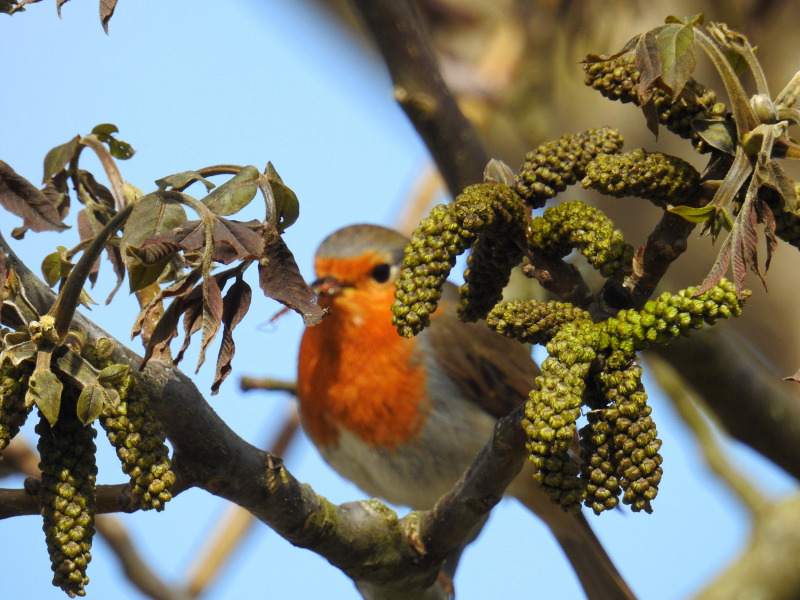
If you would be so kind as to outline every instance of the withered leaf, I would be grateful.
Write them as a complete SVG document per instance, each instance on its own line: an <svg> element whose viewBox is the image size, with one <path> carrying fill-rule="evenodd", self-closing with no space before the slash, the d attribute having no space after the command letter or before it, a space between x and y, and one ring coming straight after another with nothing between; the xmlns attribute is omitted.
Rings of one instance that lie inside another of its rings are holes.
<svg viewBox="0 0 800 600"><path fill-rule="evenodd" d="M80 136L77 136L65 144L57 146L49 151L45 157L44 162L44 173L42 183L46 183L50 181L57 175L63 172L66 167L73 159L79 144Z"/></svg>
<svg viewBox="0 0 800 600"><path fill-rule="evenodd" d="M78 399L77 406L77 415L80 421L85 425L87 425L99 417L108 402L108 390L97 384L92 384L83 388Z"/></svg>
<svg viewBox="0 0 800 600"><path fill-rule="evenodd" d="M57 10L57 11L59 18L62 18L61 11L61 6L70 0L56 0Z"/></svg>
<svg viewBox="0 0 800 600"><path fill-rule="evenodd" d="M0 161L0 203L6 210L22 218L25 226L35 232L50 231L63 231L69 227L63 223L56 207L52 205L46 196L29 182L17 174L7 163Z"/></svg>
<svg viewBox="0 0 800 600"><path fill-rule="evenodd" d="M205 178L195 171L186 171L175 174L156 180L155 182L160 191L170 187L177 191L181 191L196 181L202 182L206 188L207 192L209 192L216 187L214 183Z"/></svg>
<svg viewBox="0 0 800 600"><path fill-rule="evenodd" d="M195 284L200 279L202 272L200 268L196 268L185 277L173 284L163 289L141 310L134 323L131 333L131 340L141 333L145 320L153 309L161 302L169 298L177 298L185 296L191 292ZM199 292L197 296L199 299Z"/></svg>
<svg viewBox="0 0 800 600"><path fill-rule="evenodd" d="M617 58L635 49L641 35L637 35L630 39L621 50L613 54L609 55L600 54L600 55L594 54L590 54L580 63L585 64L589 64L599 62L606 62Z"/></svg>
<svg viewBox="0 0 800 600"><path fill-rule="evenodd" d="M652 95L651 88L660 78L662 74L661 55L656 40L656 36L660 29L656 30L651 30L641 35L635 47L635 64L640 73L640 77L637 87L637 93L640 99L642 106L649 100Z"/></svg>
<svg viewBox="0 0 800 600"><path fill-rule="evenodd" d="M115 202L112 192L105 186L97 182L93 174L82 169L78 173L81 182L89 193L107 207L113 212L115 208Z"/></svg>
<svg viewBox="0 0 800 600"><path fill-rule="evenodd" d="M779 244L776 237L776 222L774 214L765 201L760 199L756 199L756 205L758 216L758 222L764 224L764 231L767 244L767 257L765 263L765 272L769 269L773 254Z"/></svg>
<svg viewBox="0 0 800 600"><path fill-rule="evenodd" d="M37 371L30 377L26 399L27 404L35 403L52 427L57 421L60 409L61 395L64 387L55 374L50 371Z"/></svg>
<svg viewBox="0 0 800 600"><path fill-rule="evenodd" d="M244 167L232 178L215 189L201 200L212 212L220 216L226 216L234 214L246 206L254 197L257 191L260 174L255 166L250 165Z"/></svg>
<svg viewBox="0 0 800 600"><path fill-rule="evenodd" d="M203 306L200 293L197 296L186 300L184 308L183 328L184 330L184 339L180 349L173 362L176 366L183 360L185 353L189 346L193 335L200 330L202 323ZM202 286L198 286L197 290L202 290Z"/></svg>
<svg viewBox="0 0 800 600"><path fill-rule="evenodd" d="M276 235L266 241L263 257L259 262L259 285L265 295L274 299L302 315L305 325L310 327L317 324L329 313L317 305L313 292L302 277L292 254L280 235Z"/></svg>
<svg viewBox="0 0 800 600"><path fill-rule="evenodd" d="M207 348L216 336L220 326L222 315L222 300L221 291L216 279L209 275L204 277L202 285L203 296L202 305L202 332L200 352L196 369L196 374L204 362Z"/></svg>
<svg viewBox="0 0 800 600"><path fill-rule="evenodd" d="M219 217L214 220L213 231L213 239L214 245L213 260L225 264L229 264L235 260L251 260L256 259L261 255L264 242L261 235L243 223L236 221L232 221ZM150 247L165 244L177 244L186 252L199 251L205 247L205 229L201 220L184 222L170 231L151 237L139 249L145 251ZM251 222L253 226L258 222Z"/></svg>
<svg viewBox="0 0 800 600"><path fill-rule="evenodd" d="M106 34L108 34L108 23L113 14L118 0L100 0L99 7L101 23Z"/></svg>
<svg viewBox="0 0 800 600"><path fill-rule="evenodd" d="M242 279L237 279L229 289L223 299L223 312L222 316L223 328L223 334L213 382L211 388L211 394L216 396L222 383L230 373L232 369L231 362L235 352L235 346L232 333L234 329L243 318L249 309L252 296L252 291L249 285Z"/></svg>
<svg viewBox="0 0 800 600"><path fill-rule="evenodd" d="M81 209L77 215L77 224L79 236L81 241L85 241L94 238L98 232L94 230L93 224L97 222L95 219L90 219L87 213L87 209ZM88 276L88 278L93 288L98 276L100 264L100 258L93 265Z"/></svg>

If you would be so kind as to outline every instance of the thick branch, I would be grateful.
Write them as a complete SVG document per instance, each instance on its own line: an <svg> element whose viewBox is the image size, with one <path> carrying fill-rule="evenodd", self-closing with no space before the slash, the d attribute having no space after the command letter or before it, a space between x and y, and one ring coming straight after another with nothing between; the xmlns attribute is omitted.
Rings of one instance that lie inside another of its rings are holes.
<svg viewBox="0 0 800 600"><path fill-rule="evenodd" d="M475 500L502 496L505 486L519 470L525 448L522 442L510 449L507 442L491 444L475 467L471 469L447 501L441 517L435 512L411 515L400 522L393 512L376 500L347 503L335 506L293 477L283 465L280 458L259 450L240 438L210 407L192 381L177 369L154 360L140 373L141 357L116 341L112 361L130 366L160 420L174 449L173 467L179 489L195 486L242 506L290 542L318 553L359 583L366 583L373 589L403 590L406 597L416 597L434 585L443 558L464 539L479 516L487 513L493 503L484 501L476 505ZM48 311L54 300L54 293L24 266L0 235L0 248L8 255L8 264L17 271L30 302L42 315ZM0 506L14 514L32 514L35 500L23 491L0 492ZM81 330L89 344L112 337L76 312L70 328ZM119 496L126 486L99 486L100 512L110 512L107 502ZM515 425L507 418L495 437L499 440L516 439L506 431ZM495 452L518 454L518 460L508 460L498 466ZM419 521L425 523L425 543L420 551L416 525ZM428 532L448 532L446 541L434 541ZM20 513L20 502L26 509Z"/></svg>
<svg viewBox="0 0 800 600"><path fill-rule="evenodd" d="M392 76L395 97L423 139L454 197L469 185L480 183L483 179L483 171L488 161L475 130L461 112L454 98L443 81L417 12L409 0L353 0L373 37Z"/></svg>
<svg viewBox="0 0 800 600"><path fill-rule="evenodd" d="M792 383L783 381L741 337L729 328L717 326L694 332L691 338L662 347L655 347L649 350L666 359L701 396L730 435L755 449L796 478L800 479L800 404L791 392ZM725 376L709 377L715 373Z"/></svg>

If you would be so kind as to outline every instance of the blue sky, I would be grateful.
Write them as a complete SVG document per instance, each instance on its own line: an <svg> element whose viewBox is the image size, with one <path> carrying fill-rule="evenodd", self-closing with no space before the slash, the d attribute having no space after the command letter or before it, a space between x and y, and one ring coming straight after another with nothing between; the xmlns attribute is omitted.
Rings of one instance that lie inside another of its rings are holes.
<svg viewBox="0 0 800 600"><path fill-rule="evenodd" d="M379 62L335 28L330 17L301 2L121 2L105 36L98 21L96 1L81 0L64 4L60 21L53 2L42 2L11 18L0 14L0 158L32 182L39 183L45 152L100 123L113 122L138 154L120 166L124 178L147 192L155 189L153 181L168 174L220 163L265 165L269 159L301 201L301 217L285 236L306 278L312 278L312 256L318 242L335 228L356 222L392 224L403 200L429 155L391 96L389 79ZM665 600L682 598L732 558L748 534L747 514L703 466L696 446L668 403L649 384L655 417L664 445L665 475L653 516L614 512L590 521L641 600ZM494 597L523 598L535 580L539 595L581 598L579 588L554 542L541 524L513 501L503 501L478 542L467 552L456 580L460 600ZM234 372L210 404L244 438L261 446L286 413L288 400L279 395L241 394L235 380L243 374L293 378L302 322L295 314L283 318L273 327L262 326L280 307L274 301L255 296L252 309L237 330ZM338 599L358 597L349 580L316 554L291 546L260 523L206 597L213 600L253 596ZM200 490L180 494L161 514L122 515L142 552L165 579L178 583L226 503ZM0 540L14 540L13 554L7 545L1 568L4 598L63 598L63 593L53 587L39 516L0 521ZM291 471L335 503L364 497L326 467L305 438L299 437L285 458ZM88 597L108 599L142 597L124 579L103 540L95 538ZM110 307L96 306L91 317L121 341L126 341L137 308L134 300L121 292ZM737 461L773 495L792 489L790 480L744 447L728 444ZM30 235L12 246L35 268L56 245L74 245L78 235L73 231ZM98 435L100 483L125 481L110 446ZM112 286L113 274L106 262L92 296L101 303ZM209 390L214 366L209 362L195 379L202 391ZM2 212L0 229L6 237L20 220ZM100 165L85 152L81 165L99 175ZM199 343L195 342L184 365L192 369ZM18 487L21 478L0 481L2 487ZM34 441L33 418L23 433ZM648 540L647 563L642 560L642 539ZM245 219L261 216L255 205Z"/></svg>

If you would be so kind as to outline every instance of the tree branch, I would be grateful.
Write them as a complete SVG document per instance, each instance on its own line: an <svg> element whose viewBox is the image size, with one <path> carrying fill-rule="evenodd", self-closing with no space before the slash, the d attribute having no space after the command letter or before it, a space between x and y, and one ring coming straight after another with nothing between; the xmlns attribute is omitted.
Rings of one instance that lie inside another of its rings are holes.
<svg viewBox="0 0 800 600"><path fill-rule="evenodd" d="M468 535L473 524L494 505L486 499L501 497L507 484L520 469L526 450L519 433L518 415L500 421L493 440L444 503L445 510L414 513L402 520L377 500L353 502L335 506L290 475L280 458L259 450L240 438L211 408L192 381L179 370L153 359L142 372L138 371L142 358L116 340L111 358L115 363L128 365L162 424L174 449L173 468L179 489L195 486L240 505L293 544L315 551L357 582L377 593L402 591L404 598L415 598L433 587L443 560ZM46 313L54 301L54 293L23 264L0 235L0 247L7 255L7 263L17 271L29 301L40 314ZM21 490L0 491L0 505L7 516L38 513L35 499ZM90 345L102 338L114 339L76 311L70 328L81 331ZM121 510L113 504L127 486L98 486L98 512ZM446 535L445 541L434 541L432 535ZM516 460L501 460L498 456L516 456ZM418 533L418 523L424 523L422 538Z"/></svg>
<svg viewBox="0 0 800 600"><path fill-rule="evenodd" d="M394 86L394 95L424 141L454 197L469 185L480 183L483 179L483 172L488 160L475 130L462 113L442 78L415 7L407 0L353 0L380 51L389 70Z"/></svg>

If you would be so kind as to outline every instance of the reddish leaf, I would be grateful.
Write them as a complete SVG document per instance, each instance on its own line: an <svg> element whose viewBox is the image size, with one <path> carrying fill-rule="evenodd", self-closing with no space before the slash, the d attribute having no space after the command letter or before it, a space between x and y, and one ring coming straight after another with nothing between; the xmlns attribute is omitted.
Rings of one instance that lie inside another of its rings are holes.
<svg viewBox="0 0 800 600"><path fill-rule="evenodd" d="M141 310L134 323L131 333L131 340L140 334L145 320L149 314L159 303L169 298L180 298L189 294L202 275L201 270L198 268L190 272L187 276L168 287L163 289ZM199 291L196 297L200 298Z"/></svg>
<svg viewBox="0 0 800 600"><path fill-rule="evenodd" d="M776 236L776 220L772 211L764 200L757 199L756 203L758 218L758 222L763 224L767 246L767 257L765 263L765 272L768 271L774 251L776 250L778 243Z"/></svg>
<svg viewBox="0 0 800 600"><path fill-rule="evenodd" d="M704 281L694 294L694 298L706 292L719 283L724 276L727 270L731 260L731 247L732 237L730 234L724 241L716 260L710 272Z"/></svg>
<svg viewBox="0 0 800 600"><path fill-rule="evenodd" d="M107 256L117 277L116 285L109 295L105 302L106 306L110 303L123 282L125 275L125 267L119 247L107 246L106 249Z"/></svg>
<svg viewBox="0 0 800 600"><path fill-rule="evenodd" d="M291 252L283 240L281 236L277 235L266 241L263 258L259 261L259 284L265 295L278 301L302 315L305 325L310 327L317 324L329 313L316 304L314 293L305 282L301 275Z"/></svg>
<svg viewBox="0 0 800 600"><path fill-rule="evenodd" d="M130 245L126 246L126 251L129 256L134 256L145 266L151 266L163 264L175 254L182 250L182 245L173 242L161 241L159 242L149 243L140 249Z"/></svg>
<svg viewBox="0 0 800 600"><path fill-rule="evenodd" d="M800 370L798 370L795 374L789 377L783 378L784 381L792 381L800 383Z"/></svg>
<svg viewBox="0 0 800 600"><path fill-rule="evenodd" d="M100 200L103 205L114 211L115 207L115 201L112 193L107 187L97 182L93 174L84 170L79 170L79 175L80 181L88 192L96 199Z"/></svg>
<svg viewBox="0 0 800 600"><path fill-rule="evenodd" d="M635 47L635 64L640 73L640 77L637 87L637 93L640 99L642 105L649 100L652 95L651 88L660 78L662 74L662 70L661 55L657 43L656 36L661 27L641 35Z"/></svg>
<svg viewBox="0 0 800 600"><path fill-rule="evenodd" d="M202 332L200 353L195 373L197 373L204 362L207 348L216 336L220 326L222 315L222 300L221 291L216 279L209 275L204 277L202 286L203 294Z"/></svg>
<svg viewBox="0 0 800 600"><path fill-rule="evenodd" d="M611 55L602 55L590 54L580 63L585 64L589 64L599 62L606 62L619 57L629 52L635 48L641 36L637 35L627 42L625 46L619 51Z"/></svg>
<svg viewBox="0 0 800 600"><path fill-rule="evenodd" d="M183 360L185 352L189 347L192 335L201 329L202 323L202 312L203 304L199 293L197 296L185 302L185 310L183 322L184 334L184 340L180 349L176 357L173 362L176 366ZM195 289L201 290L202 286Z"/></svg>
<svg viewBox="0 0 800 600"><path fill-rule="evenodd" d="M63 222L56 208L42 192L25 179L18 175L7 163L0 161L0 205L10 212L22 218L25 226L35 232L48 231L63 231L69 227Z"/></svg>
<svg viewBox="0 0 800 600"><path fill-rule="evenodd" d="M222 320L224 327L220 350L218 357L214 379L211 388L211 394L216 396L222 383L232 370L231 362L235 352L235 346L232 334L234 329L242 319L249 309L252 293L250 286L243 279L237 279L227 292L223 300L223 309Z"/></svg>
<svg viewBox="0 0 800 600"><path fill-rule="evenodd" d="M97 233L94 229L85 209L81 209L77 215L77 224L79 236L81 241L85 241L94 238ZM100 258L93 265L88 277L92 288L94 287L98 276L100 265Z"/></svg>
<svg viewBox="0 0 800 600"><path fill-rule="evenodd" d="M260 234L242 223L219 217L215 219L212 233L214 244L213 260L226 265L236 260L256 260L261 255L264 242ZM200 220L184 222L173 230L148 238L139 250L146 250L150 245L175 244L187 252L199 251L205 247L205 228Z"/></svg>

